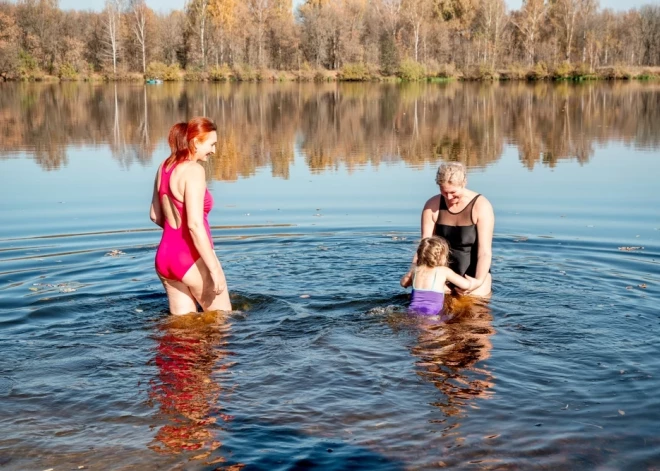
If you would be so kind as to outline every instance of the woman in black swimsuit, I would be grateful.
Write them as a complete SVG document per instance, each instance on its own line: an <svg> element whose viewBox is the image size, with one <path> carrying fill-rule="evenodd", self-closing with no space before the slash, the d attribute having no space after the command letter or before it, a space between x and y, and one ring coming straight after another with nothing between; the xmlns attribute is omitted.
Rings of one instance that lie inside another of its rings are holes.
<svg viewBox="0 0 660 471"><path fill-rule="evenodd" d="M439 168L435 178L441 192L427 201L422 212L421 223L421 237L425 238L435 235L445 238L450 245L450 268L460 275L472 277L476 279L469 291L457 290L463 294L482 296L490 294L492 281L490 273L492 258L492 243L494 224L494 214L492 206L485 197L465 187L467 182L465 166L457 162L443 163Z"/></svg>

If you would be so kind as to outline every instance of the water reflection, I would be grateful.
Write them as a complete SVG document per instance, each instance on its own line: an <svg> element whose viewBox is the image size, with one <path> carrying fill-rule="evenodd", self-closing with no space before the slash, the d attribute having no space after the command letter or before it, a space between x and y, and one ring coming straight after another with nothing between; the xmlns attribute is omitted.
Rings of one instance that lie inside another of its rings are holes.
<svg viewBox="0 0 660 471"><path fill-rule="evenodd" d="M462 418L466 416L466 408L475 407L475 399L487 399L493 394L494 376L482 362L490 357L492 346L490 338L495 332L492 326L492 315L487 303L465 297L459 298L448 298L445 310L449 315L440 320L429 320L430 318L414 316L414 325L419 331L416 344L410 350L417 358L418 375L433 384L443 394L433 405L441 410L444 418ZM444 431L448 431L459 425L452 423ZM446 419L440 421L445 424Z"/></svg>
<svg viewBox="0 0 660 471"><path fill-rule="evenodd" d="M494 378L492 374L482 362L490 357L492 346L490 338L495 332L492 326L492 317L490 309L485 302L476 301L465 298L449 298L448 309L451 313L450 319L443 323L423 325L416 345L410 351L419 358L416 364L419 369L418 374L432 383L443 393L443 400L435 403L443 412L446 417L462 417L465 409L472 406L472 402L478 398L487 399L493 394Z"/></svg>
<svg viewBox="0 0 660 471"><path fill-rule="evenodd" d="M270 167L273 176L287 179L297 146L312 171L321 172L345 164L349 169L368 164L402 160L413 166L444 159L458 160L470 166L484 166L499 159L506 144L516 144L521 162L530 169L539 164L552 166L564 158L588 162L595 146L615 139L640 148L660 149L660 136L655 125L660 118L660 85L651 83L536 84L518 83L506 84L314 84L216 84L182 83L147 86L140 84L4 84L0 89L0 159L23 151L46 170L56 170L67 164L67 148L78 145L109 145L114 158L125 168L135 163L150 163L158 146L164 144L170 124L197 115L208 115L220 124L218 154L209 168L212 179L233 180L253 175L259 168Z"/></svg>
<svg viewBox="0 0 660 471"><path fill-rule="evenodd" d="M221 446L220 438L222 423L231 419L223 410L222 404L226 399L227 391L220 386L217 376L232 366L228 359L231 354L226 348L229 326L226 320L218 320L218 313L203 313L177 317L172 315L159 326L157 351L152 363L158 367L158 376L151 382L150 393L151 403L159 409L159 427L149 448L157 452L178 454L184 452L193 452L192 459L210 459L210 463L224 462L224 458L218 454Z"/></svg>

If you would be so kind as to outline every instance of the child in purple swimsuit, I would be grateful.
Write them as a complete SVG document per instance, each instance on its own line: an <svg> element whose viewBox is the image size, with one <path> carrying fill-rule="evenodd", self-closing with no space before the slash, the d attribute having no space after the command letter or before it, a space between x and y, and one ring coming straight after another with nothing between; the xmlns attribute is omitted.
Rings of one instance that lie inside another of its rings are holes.
<svg viewBox="0 0 660 471"><path fill-rule="evenodd" d="M472 278L460 276L448 267L449 247L445 239L437 236L422 239L417 249L416 266L400 279L401 287L413 286L412 295L409 310L422 315L437 315L442 311L444 302L444 293L448 290L445 283L449 282L461 289L470 290L474 283Z"/></svg>

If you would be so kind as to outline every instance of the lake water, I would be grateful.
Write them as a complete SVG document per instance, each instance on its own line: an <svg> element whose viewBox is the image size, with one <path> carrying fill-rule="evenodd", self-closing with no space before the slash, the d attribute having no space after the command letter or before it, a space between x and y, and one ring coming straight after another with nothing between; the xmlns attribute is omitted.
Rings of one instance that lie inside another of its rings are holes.
<svg viewBox="0 0 660 471"><path fill-rule="evenodd" d="M617 83L578 84L525 84L380 85L376 84L162 84L0 84L0 431L0 468L9 470L128 469L150 470L421 469L660 469L660 358L656 341L660 336L660 83ZM165 294L152 269L160 233L147 217L155 171L167 154L166 135L173 122L207 114L219 124L218 153L207 166L208 185L217 205L209 216L217 251L225 269L236 312L223 321L209 315L170 319ZM496 209L492 298L487 302L452 299L447 323L425 323L406 314L407 294L397 285L415 250L422 205L435 192L434 171L442 160L460 160L470 167L468 187L486 195Z"/></svg>

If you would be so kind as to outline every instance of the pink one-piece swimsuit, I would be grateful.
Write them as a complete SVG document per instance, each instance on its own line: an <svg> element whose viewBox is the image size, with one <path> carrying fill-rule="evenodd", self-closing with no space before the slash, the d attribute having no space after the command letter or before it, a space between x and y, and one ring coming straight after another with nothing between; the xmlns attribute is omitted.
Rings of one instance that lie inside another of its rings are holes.
<svg viewBox="0 0 660 471"><path fill-rule="evenodd" d="M181 223L179 228L173 228L165 218L162 236L155 258L155 267L158 274L169 280L181 281L186 273L200 257L199 253L194 244L187 222L187 216L184 203L175 198L170 187L171 176L178 163L174 164L168 171L165 167L165 162L162 166L160 186L158 192L161 203L163 195L167 195L179 212ZM207 188L204 198L204 225L212 247L213 241L208 220L208 215L213 205L213 198Z"/></svg>

